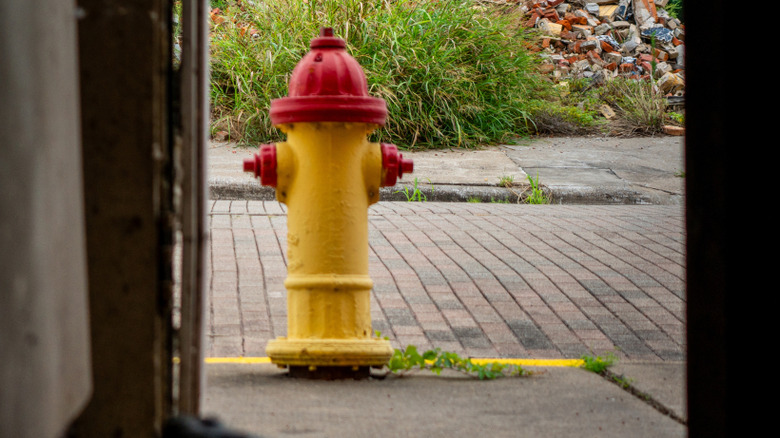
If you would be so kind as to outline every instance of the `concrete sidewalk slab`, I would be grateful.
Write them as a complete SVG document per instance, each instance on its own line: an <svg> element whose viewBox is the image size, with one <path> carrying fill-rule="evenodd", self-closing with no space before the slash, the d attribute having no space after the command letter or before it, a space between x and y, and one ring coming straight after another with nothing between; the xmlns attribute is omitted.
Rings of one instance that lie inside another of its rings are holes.
<svg viewBox="0 0 780 438"><path fill-rule="evenodd" d="M552 203L573 204L637 204L682 205L684 192L684 178L679 177L683 170L683 137L660 136L656 137L622 138L582 137L520 139L514 144L483 148L479 150L449 149L428 151L404 152L404 156L415 161L415 172L406 176L394 187L382 188L380 195L382 200L405 201L404 189L412 187L416 178L418 187L429 201L463 202L471 199L489 202L496 200L517 200L517 194L528 188L527 176L536 178L552 197ZM251 157L257 149L228 143L212 142L208 149L210 199L235 200L245 199L274 200L274 190L263 186L242 170L243 159ZM512 177L516 186L509 190L498 185L500 177Z"/></svg>
<svg viewBox="0 0 780 438"><path fill-rule="evenodd" d="M404 156L414 160L414 172L404 182L409 183L408 179L418 178L420 182L437 186L451 185L474 186L496 186L500 178L506 176L510 177L517 181L523 181L526 175L519 166L499 147L488 147L480 150L452 149L434 150L414 152L402 152Z"/></svg>
<svg viewBox="0 0 780 438"><path fill-rule="evenodd" d="M639 204L682 205L684 197L684 138L671 136L629 138L573 137L537 138L518 141L517 145L506 145L501 147L508 157L532 177L537 179L553 193L555 202L568 204Z"/></svg>
<svg viewBox="0 0 780 438"><path fill-rule="evenodd" d="M499 438L589 436L608 437L685 437L687 431L685 426L596 374L577 368L533 368L535 375L482 381L452 372L444 372L441 376L420 372L403 377L391 376L381 379L334 381L311 381L290 378L273 365L210 364L206 368L209 383L203 413L215 416L232 428L265 437L299 436L304 437L463 437L486 436Z"/></svg>

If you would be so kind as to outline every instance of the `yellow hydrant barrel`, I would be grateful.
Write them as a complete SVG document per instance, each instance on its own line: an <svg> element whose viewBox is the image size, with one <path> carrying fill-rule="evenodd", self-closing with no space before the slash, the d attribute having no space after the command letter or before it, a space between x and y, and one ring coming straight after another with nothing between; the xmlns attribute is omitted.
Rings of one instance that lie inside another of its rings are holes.
<svg viewBox="0 0 780 438"><path fill-rule="evenodd" d="M413 170L412 161L403 158L394 145L368 142L368 135L386 122L387 112L385 101L368 95L366 78L358 62L345 51L345 41L333 36L332 29L323 27L319 36L311 41L310 50L293 70L290 80L288 97L272 100L270 112L272 123L288 136L285 142L262 146L258 154L244 163L244 170L254 172L262 184L276 187L276 199L287 205L288 219L287 253L288 275L286 281L288 312L288 335L269 341L266 352L273 363L289 368L291 375L321 378L367 377L370 368L385 365L394 352L389 342L373 336L370 309L372 283L368 267L368 207L379 200L379 187L394 185L398 177Z"/></svg>

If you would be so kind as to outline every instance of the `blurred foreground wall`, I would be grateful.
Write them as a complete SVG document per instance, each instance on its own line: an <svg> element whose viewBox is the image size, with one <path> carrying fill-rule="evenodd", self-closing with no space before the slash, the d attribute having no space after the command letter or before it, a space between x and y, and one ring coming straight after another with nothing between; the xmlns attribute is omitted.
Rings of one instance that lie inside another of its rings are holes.
<svg viewBox="0 0 780 438"><path fill-rule="evenodd" d="M13 1L1 0L0 5L0 437L57 437L84 406L91 393L91 379L87 280L83 205L76 20L73 3L54 0Z"/></svg>

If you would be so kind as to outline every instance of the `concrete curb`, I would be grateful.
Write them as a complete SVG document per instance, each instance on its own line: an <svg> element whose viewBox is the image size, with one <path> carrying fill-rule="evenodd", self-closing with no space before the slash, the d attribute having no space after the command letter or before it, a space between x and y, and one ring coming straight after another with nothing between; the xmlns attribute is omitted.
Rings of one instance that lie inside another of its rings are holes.
<svg viewBox="0 0 780 438"><path fill-rule="evenodd" d="M649 190L642 192L628 188L604 188L584 186L541 186L552 204L583 205L682 205L685 199L682 195ZM426 185L417 187L424 200L434 202L476 202L489 203L496 202L513 203L522 203L529 186L516 186L511 190L502 187L488 186L447 184L430 186ZM273 188L259 185L256 181L224 178L210 178L209 183L209 200L275 200L275 192ZM399 183L395 187L380 188L380 201L409 201L407 194L411 196L415 190L412 185ZM517 195L521 195L520 202Z"/></svg>

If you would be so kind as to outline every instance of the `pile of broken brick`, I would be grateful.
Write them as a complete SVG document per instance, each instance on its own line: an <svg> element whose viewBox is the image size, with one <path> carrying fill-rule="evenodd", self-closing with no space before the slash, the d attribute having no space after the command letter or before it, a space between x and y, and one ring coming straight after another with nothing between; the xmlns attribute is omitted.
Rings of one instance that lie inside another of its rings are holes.
<svg viewBox="0 0 780 438"><path fill-rule="evenodd" d="M654 78L659 89L667 96L682 96L684 92L684 27L679 20L670 16L664 8L669 0L523 0L519 5L523 13L528 17L527 26L539 29L543 36L540 47L546 60L543 69L557 80L577 78L590 78L609 79L618 76L633 78Z"/></svg>

